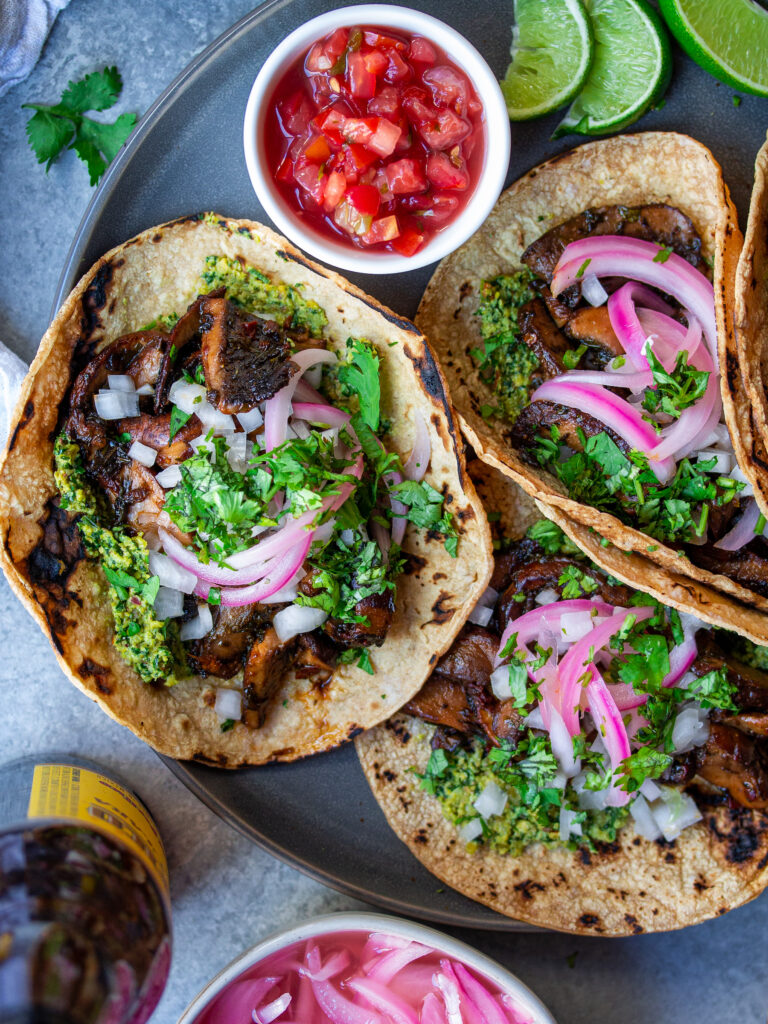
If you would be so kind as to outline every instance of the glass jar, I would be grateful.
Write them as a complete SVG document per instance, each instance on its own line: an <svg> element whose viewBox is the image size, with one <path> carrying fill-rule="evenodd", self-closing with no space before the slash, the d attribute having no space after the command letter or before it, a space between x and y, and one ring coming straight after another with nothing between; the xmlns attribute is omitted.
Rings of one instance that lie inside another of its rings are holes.
<svg viewBox="0 0 768 1024"><path fill-rule="evenodd" d="M170 904L167 865L160 835L145 804L108 770L78 757L31 757L0 766L0 1024L144 1024L156 1006L166 982L171 960Z"/></svg>

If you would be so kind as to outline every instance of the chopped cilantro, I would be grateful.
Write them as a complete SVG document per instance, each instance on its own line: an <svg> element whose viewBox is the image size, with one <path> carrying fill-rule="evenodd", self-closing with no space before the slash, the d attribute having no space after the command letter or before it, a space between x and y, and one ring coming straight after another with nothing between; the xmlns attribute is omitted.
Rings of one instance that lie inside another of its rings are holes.
<svg viewBox="0 0 768 1024"><path fill-rule="evenodd" d="M360 414L363 420L372 431L377 432L379 428L380 408L380 400L379 357L373 345L365 339L348 338L347 343L347 352L345 358L338 367L336 371L342 394L357 396Z"/></svg>
<svg viewBox="0 0 768 1024"><path fill-rule="evenodd" d="M582 278L587 268L592 261L591 258L587 258L578 269L575 276L578 279Z"/></svg>
<svg viewBox="0 0 768 1024"><path fill-rule="evenodd" d="M173 440L178 432L187 422L191 417L192 414L185 413L181 409L174 405L171 410L169 436L169 440Z"/></svg>
<svg viewBox="0 0 768 1024"><path fill-rule="evenodd" d="M654 353L651 346L647 345L645 351L652 373L654 386L646 390L642 405L645 410L652 413L662 412L675 419L679 418L683 410L691 406L703 396L707 388L710 372L697 370L688 363L688 353L684 351L677 352L675 367L671 372L666 371Z"/></svg>
<svg viewBox="0 0 768 1024"><path fill-rule="evenodd" d="M235 723L233 719L226 719L221 723L220 728L221 732L227 732L233 729Z"/></svg>
<svg viewBox="0 0 768 1024"><path fill-rule="evenodd" d="M587 345L581 344L575 349L568 349L563 355L563 364L567 370L574 370L578 365L582 357L587 351Z"/></svg>
<svg viewBox="0 0 768 1024"><path fill-rule="evenodd" d="M671 247L660 246L659 251L653 258L653 262L658 263L666 263L673 251Z"/></svg>

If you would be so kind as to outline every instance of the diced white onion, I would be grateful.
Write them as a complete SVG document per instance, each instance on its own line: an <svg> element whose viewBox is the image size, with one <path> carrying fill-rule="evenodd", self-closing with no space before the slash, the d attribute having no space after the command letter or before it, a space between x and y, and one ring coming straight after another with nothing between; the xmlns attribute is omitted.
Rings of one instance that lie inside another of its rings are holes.
<svg viewBox="0 0 768 1024"><path fill-rule="evenodd" d="M189 446L196 452L203 446L207 451L213 451L212 441L208 438L207 431L188 441Z"/></svg>
<svg viewBox="0 0 768 1024"><path fill-rule="evenodd" d="M134 392L101 390L94 397L94 403L97 414L104 420L114 420L132 417L139 415L139 396Z"/></svg>
<svg viewBox="0 0 768 1024"><path fill-rule="evenodd" d="M592 752L607 756L607 749L600 731L598 730L595 738L589 749Z"/></svg>
<svg viewBox="0 0 768 1024"><path fill-rule="evenodd" d="M228 447L226 454L227 460L231 468L236 472L244 474L248 467L248 459L250 447L246 433L242 432L227 434L225 439Z"/></svg>
<svg viewBox="0 0 768 1024"><path fill-rule="evenodd" d="M280 641L284 642L297 635L311 631L324 623L328 617L327 613L321 609L312 607L292 604L278 612L273 619L273 625Z"/></svg>
<svg viewBox="0 0 768 1024"><path fill-rule="evenodd" d="M661 796L661 791L658 785L651 779L647 778L640 787L638 791L646 800L651 802L660 798Z"/></svg>
<svg viewBox="0 0 768 1024"><path fill-rule="evenodd" d="M608 788L594 791L584 788L579 792L578 801L580 809L591 810L604 810L607 805L606 799L609 792Z"/></svg>
<svg viewBox="0 0 768 1024"><path fill-rule="evenodd" d="M488 586L478 600L478 604L494 608L499 598L499 592L492 587Z"/></svg>
<svg viewBox="0 0 768 1024"><path fill-rule="evenodd" d="M568 781L568 778L562 770L558 769L554 774L547 784L550 788L565 789Z"/></svg>
<svg viewBox="0 0 768 1024"><path fill-rule="evenodd" d="M206 401L204 401L194 407L193 411L197 416L207 430L212 430L215 435L223 435L234 433L235 429L234 420L232 416L221 412L210 403Z"/></svg>
<svg viewBox="0 0 768 1024"><path fill-rule="evenodd" d="M550 737L553 753L561 768L568 777L575 775L579 770L573 748L573 738L568 731L561 714L555 707L551 707L549 712L550 720Z"/></svg>
<svg viewBox="0 0 768 1024"><path fill-rule="evenodd" d="M478 603L468 615L468 620L473 623L483 627L487 626L493 615L493 608L482 605Z"/></svg>
<svg viewBox="0 0 768 1024"><path fill-rule="evenodd" d="M239 690L224 688L217 688L214 710L220 721L228 720L240 720L242 712L242 696Z"/></svg>
<svg viewBox="0 0 768 1024"><path fill-rule="evenodd" d="M236 414L237 420L245 432L249 433L261 427L263 423L263 416L257 405L251 410Z"/></svg>
<svg viewBox="0 0 768 1024"><path fill-rule="evenodd" d="M335 529L335 519L330 519L317 528L314 532L314 536L313 540L319 542L324 543L330 539Z"/></svg>
<svg viewBox="0 0 768 1024"><path fill-rule="evenodd" d="M171 385L168 396L170 402L189 415L196 413L198 408L207 400L207 392L204 386L180 378Z"/></svg>
<svg viewBox="0 0 768 1024"><path fill-rule="evenodd" d="M642 836L651 842L661 837L661 831L645 799L642 795L638 795L629 805L629 811L635 823L636 831Z"/></svg>
<svg viewBox="0 0 768 1024"><path fill-rule="evenodd" d="M137 394L141 396L153 396L155 393L155 388L151 385L147 383L139 387L136 391Z"/></svg>
<svg viewBox="0 0 768 1024"><path fill-rule="evenodd" d="M149 569L152 574L158 576L162 587L167 587L178 591L184 594L191 594L197 584L197 577L190 571L174 562L166 555L159 552L149 551Z"/></svg>
<svg viewBox="0 0 768 1024"><path fill-rule="evenodd" d="M207 604L202 604L198 606L198 615L181 625L180 636L182 641L200 639L206 635L213 628L212 614L210 608Z"/></svg>
<svg viewBox="0 0 768 1024"><path fill-rule="evenodd" d="M699 458L704 461L708 461L714 458L715 462L713 467L706 471L720 475L728 475L731 471L733 467L733 458L732 454L716 449L702 448L691 454L693 459Z"/></svg>
<svg viewBox="0 0 768 1024"><path fill-rule="evenodd" d="M131 393L136 391L134 382L130 375L120 375L112 374L107 376L109 390Z"/></svg>
<svg viewBox="0 0 768 1024"><path fill-rule="evenodd" d="M739 493L741 497L754 495L753 489L751 484L741 469L737 464L729 474L731 478L746 485Z"/></svg>
<svg viewBox="0 0 768 1024"><path fill-rule="evenodd" d="M339 436L339 428L330 428L321 432L320 436L328 440L332 441L334 445L338 442Z"/></svg>
<svg viewBox="0 0 768 1024"><path fill-rule="evenodd" d="M150 467L154 465L157 455L156 450L138 441L134 441L128 451L128 455L146 467Z"/></svg>
<svg viewBox="0 0 768 1024"><path fill-rule="evenodd" d="M490 681L493 692L497 699L502 701L512 698L512 692L510 682L510 665L502 665L493 671L490 677Z"/></svg>
<svg viewBox="0 0 768 1024"><path fill-rule="evenodd" d="M461 826L458 831L459 838L465 843L469 843L483 833L482 824L480 818L474 818Z"/></svg>
<svg viewBox="0 0 768 1024"><path fill-rule="evenodd" d="M156 474L156 480L163 488L168 489L176 486L181 480L181 470L178 464L173 464Z"/></svg>
<svg viewBox="0 0 768 1024"><path fill-rule="evenodd" d="M341 531L339 536L341 540L345 545L350 546L354 543L354 539L355 535L353 530L348 528Z"/></svg>
<svg viewBox="0 0 768 1024"><path fill-rule="evenodd" d="M588 611L563 613L560 620L563 638L570 643L574 643L584 637L603 621L605 617L594 616Z"/></svg>
<svg viewBox="0 0 768 1024"><path fill-rule="evenodd" d="M542 713L540 705L537 705L524 720L523 724L528 727L534 729L541 730L545 729Z"/></svg>
<svg viewBox="0 0 768 1024"><path fill-rule="evenodd" d="M322 381L323 364L318 363L304 371L303 378L311 387L318 389Z"/></svg>
<svg viewBox="0 0 768 1024"><path fill-rule="evenodd" d="M661 799L649 805L654 818L665 839L670 842L679 836L685 828L701 820L702 816L694 800L687 794L671 786L661 786Z"/></svg>
<svg viewBox="0 0 768 1024"><path fill-rule="evenodd" d="M162 620L179 617L183 614L184 595L181 591L160 585L154 603L154 612L157 619ZM150 559L155 552L150 551Z"/></svg>
<svg viewBox="0 0 768 1024"><path fill-rule="evenodd" d="M582 828L581 824L575 823L574 820L578 812L569 809L563 805L560 809L559 824L560 841L566 842L572 834L582 836Z"/></svg>
<svg viewBox="0 0 768 1024"><path fill-rule="evenodd" d="M485 819L501 814L506 806L508 798L508 795L491 779L485 786L480 794L474 802L473 806L481 816Z"/></svg>
<svg viewBox="0 0 768 1024"><path fill-rule="evenodd" d="M547 605L559 601L560 595L557 591L551 588L546 588L537 595L535 599L536 604L541 605Z"/></svg>
<svg viewBox="0 0 768 1024"><path fill-rule="evenodd" d="M292 419L289 426L294 432L298 438L303 439L310 437L311 432L310 428L305 421L298 419Z"/></svg>
<svg viewBox="0 0 768 1024"><path fill-rule="evenodd" d="M702 439L701 444L702 448L706 448L715 447L719 449L727 451L732 450L732 443L727 426L723 423L718 423L706 437Z"/></svg>
<svg viewBox="0 0 768 1024"><path fill-rule="evenodd" d="M675 719L671 736L674 753L684 753L707 742L709 731L708 711L696 705L687 705L681 709Z"/></svg>
<svg viewBox="0 0 768 1024"><path fill-rule="evenodd" d="M603 306L609 297L598 278L593 274L588 274L583 277L581 292L587 302L594 307Z"/></svg>

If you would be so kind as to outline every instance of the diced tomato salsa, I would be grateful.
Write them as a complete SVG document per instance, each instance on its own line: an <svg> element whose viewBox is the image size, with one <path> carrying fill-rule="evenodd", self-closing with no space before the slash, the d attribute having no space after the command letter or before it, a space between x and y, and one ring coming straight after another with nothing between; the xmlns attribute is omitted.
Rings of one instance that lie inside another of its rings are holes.
<svg viewBox="0 0 768 1024"><path fill-rule="evenodd" d="M484 118L482 105L469 79L438 46L424 38L377 27L340 28L318 42L288 68L273 92L266 121L266 153L275 179L288 204L314 229L360 246L412 256L435 234L452 221L466 204L479 178L484 154Z"/></svg>

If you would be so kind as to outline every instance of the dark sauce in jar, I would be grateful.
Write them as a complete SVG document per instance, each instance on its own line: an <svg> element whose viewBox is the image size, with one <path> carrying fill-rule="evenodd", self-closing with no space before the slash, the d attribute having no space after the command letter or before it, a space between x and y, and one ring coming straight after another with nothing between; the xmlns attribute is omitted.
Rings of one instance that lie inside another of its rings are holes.
<svg viewBox="0 0 768 1024"><path fill-rule="evenodd" d="M0 767L0 1023L5 1024L144 1024L156 1006L167 980L171 956L170 912L165 861L160 837L145 806L108 771L78 759L64 758L49 762L26 760Z"/></svg>

